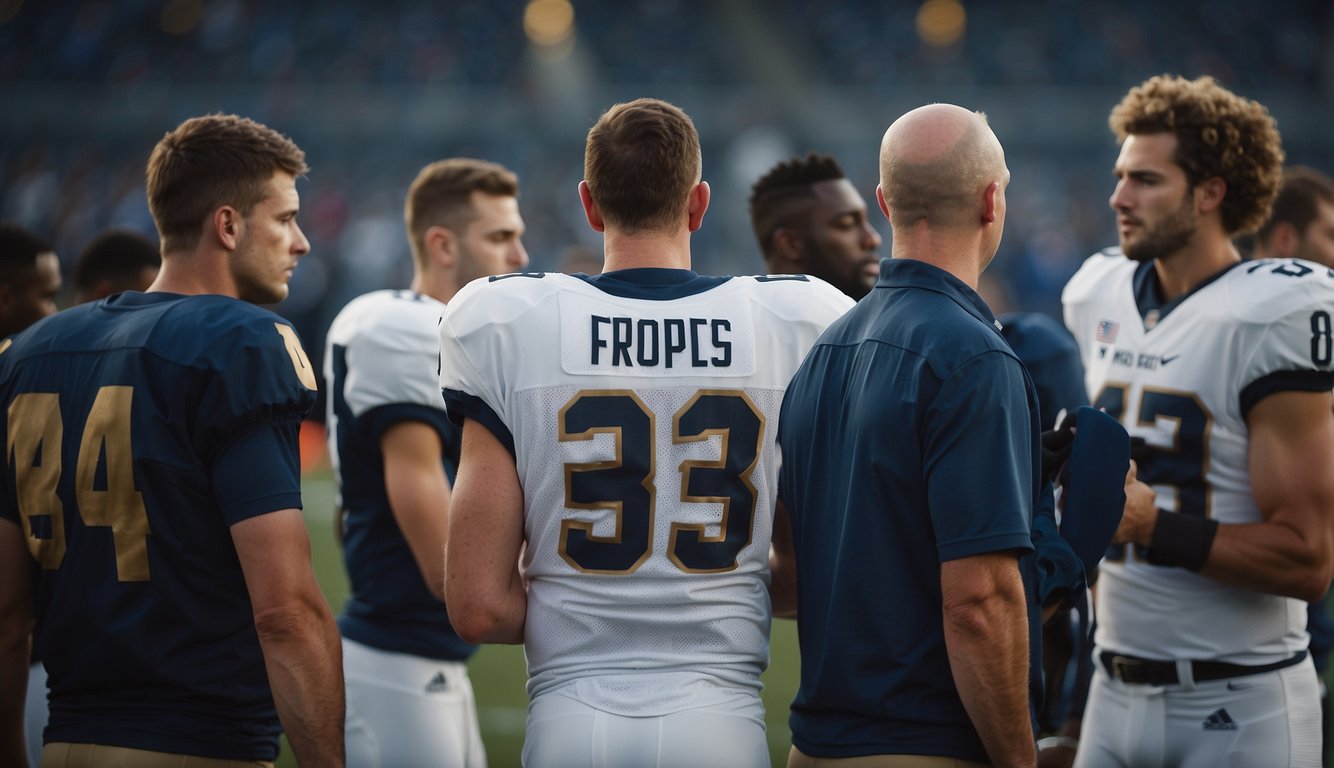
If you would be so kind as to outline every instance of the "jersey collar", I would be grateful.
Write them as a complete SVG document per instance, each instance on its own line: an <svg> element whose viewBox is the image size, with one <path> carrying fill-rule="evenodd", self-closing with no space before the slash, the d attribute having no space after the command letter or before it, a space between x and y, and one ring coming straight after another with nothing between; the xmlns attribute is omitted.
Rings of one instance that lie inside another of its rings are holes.
<svg viewBox="0 0 1334 768"><path fill-rule="evenodd" d="M1138 264L1133 278L1133 295L1146 332L1151 330L1184 301L1243 263L1239 261L1228 266L1202 281L1185 293L1169 301L1161 301L1161 287L1154 260Z"/></svg>
<svg viewBox="0 0 1334 768"><path fill-rule="evenodd" d="M636 268L613 271L592 276L580 273L574 276L607 293L624 298L659 300L672 300L701 293L730 280L730 276L701 276L692 270L657 268Z"/></svg>

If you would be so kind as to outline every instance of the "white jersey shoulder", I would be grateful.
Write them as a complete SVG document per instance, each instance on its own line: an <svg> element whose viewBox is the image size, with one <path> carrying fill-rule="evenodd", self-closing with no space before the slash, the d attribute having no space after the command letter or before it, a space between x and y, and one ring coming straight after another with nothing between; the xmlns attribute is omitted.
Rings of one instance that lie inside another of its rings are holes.
<svg viewBox="0 0 1334 768"><path fill-rule="evenodd" d="M475 396L491 409L512 435L516 466L524 492L526 545L522 567L529 586L525 645L532 697L559 689L609 712L646 716L730 701L741 691L757 694L767 660L770 611L766 588L779 455L775 440L779 407L789 380L820 333L852 303L833 288L819 281L734 277L693 293L645 288L632 298L607 292L579 277L548 275L475 281L452 300L441 323L442 387Z"/></svg>
<svg viewBox="0 0 1334 768"><path fill-rule="evenodd" d="M358 416L376 407L395 404L415 404L443 410L436 372L438 361L438 322L445 305L430 297L404 290L380 290L355 298L337 315L328 332L324 365L326 381L341 386L342 396L353 415Z"/></svg>
<svg viewBox="0 0 1334 768"><path fill-rule="evenodd" d="M1291 387L1291 376L1322 386L1331 369L1330 311L1334 311L1334 276L1322 266L1290 260L1242 262L1196 288L1164 312L1138 306L1135 293L1136 274L1147 268L1111 249L1089 258L1063 291L1066 324L1080 346L1091 402L1122 420L1131 435L1145 440L1147 453L1141 462L1139 477L1154 487L1160 508L1230 524L1256 523L1263 518L1250 490L1248 409L1267 394ZM1153 566L1133 549L1111 556L1103 566L1098 644L1105 649L1146 658L1218 659L1243 664L1261 664L1283 659L1305 646L1304 606L1297 600L1241 590L1184 569Z"/></svg>
<svg viewBox="0 0 1334 768"><path fill-rule="evenodd" d="M1218 280L1219 297L1211 303L1212 317L1221 323L1234 316L1239 326L1238 344L1251 350L1239 369L1237 379L1240 386L1248 386L1267 376L1290 371L1331 370L1331 330L1330 313L1334 311L1334 271L1322 265L1295 259L1267 259L1240 264Z"/></svg>
<svg viewBox="0 0 1334 768"><path fill-rule="evenodd" d="M1138 263L1124 256L1119 248L1109 248L1089 256L1067 283L1062 292L1061 299L1063 305L1068 311L1071 306L1078 306L1097 299L1107 293L1109 282L1130 282Z"/></svg>

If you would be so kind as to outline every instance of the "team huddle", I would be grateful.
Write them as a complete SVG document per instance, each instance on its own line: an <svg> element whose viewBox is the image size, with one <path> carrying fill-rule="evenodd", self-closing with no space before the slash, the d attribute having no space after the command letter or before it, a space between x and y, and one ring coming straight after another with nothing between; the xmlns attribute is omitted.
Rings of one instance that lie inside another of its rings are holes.
<svg viewBox="0 0 1334 768"><path fill-rule="evenodd" d="M876 202L893 232L891 257L880 260L866 205L832 158L813 154L781 163L754 184L750 215L769 275L712 277L692 270L691 240L711 203L695 124L676 106L651 98L611 106L588 132L579 205L605 245L600 273L529 272L517 176L497 163L458 157L427 164L407 190L404 219L414 267L411 285L357 297L331 323L318 373L291 324L271 311L310 245L297 222L305 154L288 138L247 118L217 114L188 120L162 138L147 163L147 192L162 257L138 284L100 281L99 299L55 313L58 263L40 240L16 238L33 275L29 298L0 285L0 430L6 450L0 494L0 765L271 767L284 733L301 766L486 766L468 660L481 642L524 645L530 700L522 755L525 766L771 766L761 693L773 618L797 621L801 685L791 706L789 768L900 766L1321 766L1324 597L1334 572L1334 187L1309 169L1284 173L1279 133L1267 110L1212 81L1159 76L1131 89L1110 117L1120 148L1111 198L1120 244L1090 257L1063 291L1066 331L989 305L978 292L1006 225L1006 154L983 114L941 103L906 112L883 134ZM298 431L321 389L351 596L336 619L315 580L302 508ZM1044 625L1072 637L1073 659L1043 658ZM1074 686L1049 686L1052 667L1070 667ZM1236 239L1258 231L1246 260Z"/></svg>

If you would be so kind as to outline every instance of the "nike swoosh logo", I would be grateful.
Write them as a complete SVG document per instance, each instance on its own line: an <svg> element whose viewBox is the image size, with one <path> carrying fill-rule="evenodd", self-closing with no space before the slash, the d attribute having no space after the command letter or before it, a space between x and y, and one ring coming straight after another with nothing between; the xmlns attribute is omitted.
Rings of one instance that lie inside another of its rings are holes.
<svg viewBox="0 0 1334 768"><path fill-rule="evenodd" d="M1244 690L1248 689L1250 686L1229 681L1226 685L1227 690L1231 691L1235 691Z"/></svg>
<svg viewBox="0 0 1334 768"><path fill-rule="evenodd" d="M1178 353L1177 355L1167 356L1160 356L1160 365L1167 365L1181 356Z"/></svg>

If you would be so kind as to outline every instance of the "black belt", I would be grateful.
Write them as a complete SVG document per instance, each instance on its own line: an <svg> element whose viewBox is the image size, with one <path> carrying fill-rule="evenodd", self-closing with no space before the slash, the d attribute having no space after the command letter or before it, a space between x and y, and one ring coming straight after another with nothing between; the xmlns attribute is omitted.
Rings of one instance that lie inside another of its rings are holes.
<svg viewBox="0 0 1334 768"><path fill-rule="evenodd" d="M1174 685L1179 683L1176 662L1144 659L1116 654L1105 650L1100 655L1101 662L1111 676L1129 684ZM1210 661L1191 661L1193 680L1200 682L1266 673L1295 665L1303 661L1308 653L1304 650L1289 658L1275 663L1253 666Z"/></svg>

